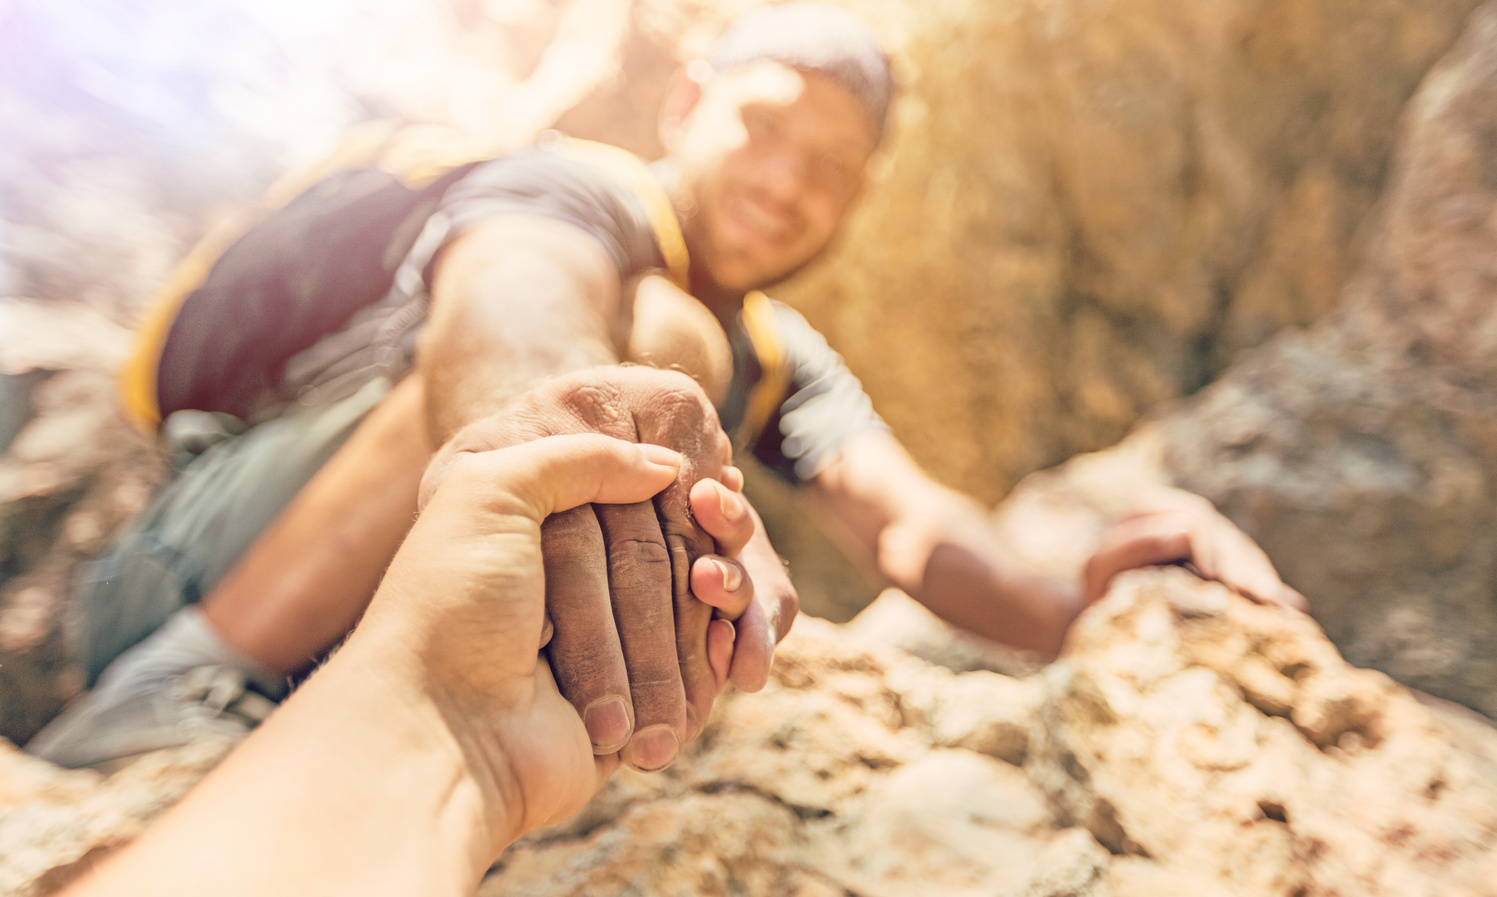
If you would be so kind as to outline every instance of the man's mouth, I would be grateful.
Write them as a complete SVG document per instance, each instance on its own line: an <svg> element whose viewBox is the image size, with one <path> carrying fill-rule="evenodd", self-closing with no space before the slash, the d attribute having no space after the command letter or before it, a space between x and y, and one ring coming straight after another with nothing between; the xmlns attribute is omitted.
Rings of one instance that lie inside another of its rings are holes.
<svg viewBox="0 0 1497 897"><path fill-rule="evenodd" d="M789 241L793 230L793 223L789 215L775 211L750 198L739 197L729 205L729 215L742 229L761 242L769 244L780 244Z"/></svg>

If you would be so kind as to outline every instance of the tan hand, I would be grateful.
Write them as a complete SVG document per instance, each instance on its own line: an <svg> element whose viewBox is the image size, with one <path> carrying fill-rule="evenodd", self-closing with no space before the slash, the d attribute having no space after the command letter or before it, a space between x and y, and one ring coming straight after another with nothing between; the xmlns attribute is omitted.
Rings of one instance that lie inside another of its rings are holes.
<svg viewBox="0 0 1497 897"><path fill-rule="evenodd" d="M464 743L476 751L482 777L497 790L499 806L518 820L518 828L499 833L504 839L566 817L580 808L619 763L616 755L597 756L573 706L560 694L548 664L538 662L547 590L542 553L542 520L593 501L602 509L647 500L676 480L683 459L674 452L654 445L638 445L598 435L572 435L547 438L496 451L470 452L449 459L427 477L425 509L391 565L356 638L399 645L415 655L415 663Z"/></svg>
<svg viewBox="0 0 1497 897"><path fill-rule="evenodd" d="M730 553L739 536L735 531L706 532L692 521L688 485L722 476L731 451L710 403L694 382L684 375L630 365L588 369L550 381L526 394L502 412L461 430L437 456L427 480L464 455L522 443L553 434L596 432L628 440L669 446L683 454L682 477L650 502L608 506L581 506L549 519L542 527L548 609L555 631L547 648L559 686L584 718L595 751L603 755L621 750L624 762L644 770L662 769L701 728L721 687L708 659L709 626L715 610L693 597L688 582L693 560L716 553Z"/></svg>
<svg viewBox="0 0 1497 897"><path fill-rule="evenodd" d="M1111 527L1083 571L1082 584L1083 605L1088 605L1101 598L1113 578L1125 570L1161 564L1188 563L1204 578L1219 581L1257 602L1306 611L1308 604L1303 595L1282 581L1269 558L1258 545L1202 497L1175 489L1161 489L1141 501L1134 511Z"/></svg>

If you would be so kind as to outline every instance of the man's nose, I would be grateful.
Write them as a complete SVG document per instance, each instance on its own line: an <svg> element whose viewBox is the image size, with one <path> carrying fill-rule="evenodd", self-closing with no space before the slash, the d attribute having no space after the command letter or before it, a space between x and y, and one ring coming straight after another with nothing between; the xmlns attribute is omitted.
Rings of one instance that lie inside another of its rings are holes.
<svg viewBox="0 0 1497 897"><path fill-rule="evenodd" d="M781 203L790 203L802 196L808 185L809 163L804 154L792 149L786 148L770 154L765 161L763 176L763 185L768 196Z"/></svg>

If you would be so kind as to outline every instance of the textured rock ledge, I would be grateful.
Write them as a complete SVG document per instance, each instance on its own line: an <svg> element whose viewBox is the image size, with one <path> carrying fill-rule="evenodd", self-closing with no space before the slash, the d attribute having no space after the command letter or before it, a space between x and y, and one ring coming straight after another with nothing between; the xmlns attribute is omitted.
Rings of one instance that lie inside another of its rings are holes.
<svg viewBox="0 0 1497 897"><path fill-rule="evenodd" d="M703 738L675 767L657 776L622 773L575 819L527 838L501 858L480 891L491 895L633 894L834 895L1231 895L1497 895L1497 732L1459 708L1425 702L1384 676L1345 664L1310 619L1256 606L1178 569L1132 573L1080 622L1064 660L1022 680L984 670L956 673L837 626L804 617L785 644L765 692L725 698ZM221 749L210 743L146 760L112 777L60 772L11 751L0 755L0 889L17 894L42 893L102 852L128 839L205 771ZM922 610L892 592L870 611L923 627Z"/></svg>

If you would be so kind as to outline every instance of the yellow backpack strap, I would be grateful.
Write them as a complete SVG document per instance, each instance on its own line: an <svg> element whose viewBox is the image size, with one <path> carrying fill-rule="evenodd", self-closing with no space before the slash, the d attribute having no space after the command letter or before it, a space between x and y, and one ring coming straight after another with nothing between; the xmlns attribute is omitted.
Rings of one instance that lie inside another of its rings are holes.
<svg viewBox="0 0 1497 897"><path fill-rule="evenodd" d="M217 259L240 236L264 216L264 211L255 209L230 217L211 230L173 271L164 287L152 300L135 330L131 351L121 370L118 397L122 413L128 421L144 432L153 433L161 422L157 385L160 362L168 336L186 297L204 281Z"/></svg>
<svg viewBox="0 0 1497 897"><path fill-rule="evenodd" d="M778 317L769 298L760 290L745 295L741 318L763 372L761 377L751 390L746 403L744 416L737 433L738 449L745 450L756 442L767 423L785 399L789 381L787 355Z"/></svg>
<svg viewBox="0 0 1497 897"><path fill-rule="evenodd" d="M677 216L669 196L646 164L631 152L604 144L571 138L562 138L555 144L558 151L577 159L589 162L612 172L630 186L643 202L671 281L681 289L689 292L689 256Z"/></svg>

